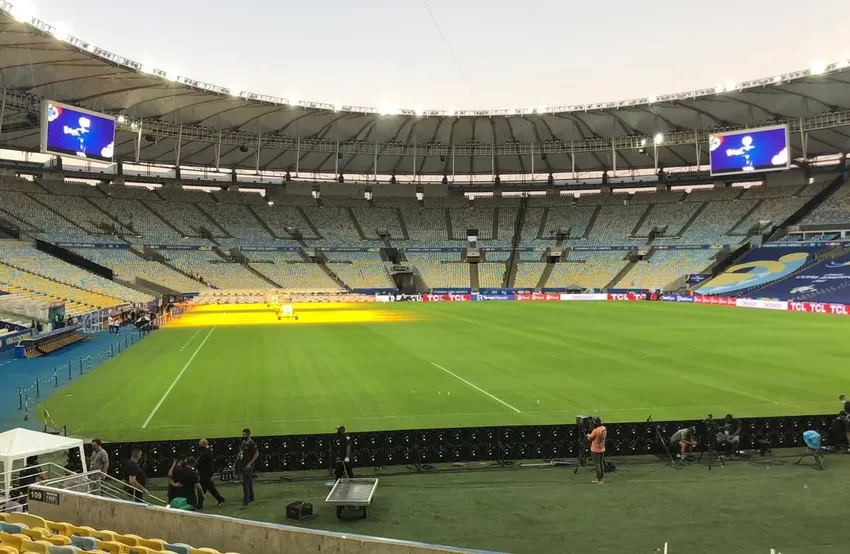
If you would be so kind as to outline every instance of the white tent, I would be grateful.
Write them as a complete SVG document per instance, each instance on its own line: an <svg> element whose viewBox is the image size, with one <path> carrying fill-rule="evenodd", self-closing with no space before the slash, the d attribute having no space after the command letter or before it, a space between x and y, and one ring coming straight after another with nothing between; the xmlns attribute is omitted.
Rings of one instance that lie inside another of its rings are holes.
<svg viewBox="0 0 850 554"><path fill-rule="evenodd" d="M13 463L17 460L25 460L30 456L45 454L53 452L66 451L73 448L79 448L84 473L86 469L86 460L84 450L84 442L80 439L66 437L39 432L21 428L16 428L0 434L0 462L3 466L3 471L6 497L10 497Z"/></svg>

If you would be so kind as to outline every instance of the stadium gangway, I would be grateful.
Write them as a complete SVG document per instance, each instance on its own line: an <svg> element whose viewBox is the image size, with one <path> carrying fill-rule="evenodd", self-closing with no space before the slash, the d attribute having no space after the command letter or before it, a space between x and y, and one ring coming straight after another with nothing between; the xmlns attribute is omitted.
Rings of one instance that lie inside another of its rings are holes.
<svg viewBox="0 0 850 554"><path fill-rule="evenodd" d="M167 501L150 494L145 494L141 500L135 500L134 491L141 491L127 483L99 471L89 471L84 473L74 473L36 483L40 487L62 491L63 490L126 501L135 501L141 504L164 507L168 505Z"/></svg>
<svg viewBox="0 0 850 554"><path fill-rule="evenodd" d="M13 484L19 479L22 471L27 468L32 468L37 470L37 475L47 474L45 481L36 481L36 485L54 480L74 475L76 473L64 467L52 462L48 462L35 465L17 468L13 468L10 474L10 478ZM0 473L0 512L4 511L4 507L9 508L14 504L18 504L22 506L27 506L28 499L25 493L12 494L10 498L6 498L2 492L5 488L5 475ZM18 490L13 488L13 491Z"/></svg>

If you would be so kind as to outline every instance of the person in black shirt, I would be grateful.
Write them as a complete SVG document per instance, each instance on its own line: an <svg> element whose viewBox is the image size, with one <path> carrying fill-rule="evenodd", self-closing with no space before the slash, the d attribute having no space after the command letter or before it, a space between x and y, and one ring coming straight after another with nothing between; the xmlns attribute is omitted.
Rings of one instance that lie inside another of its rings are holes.
<svg viewBox="0 0 850 554"><path fill-rule="evenodd" d="M126 462L124 470L126 480L129 486L126 489L128 493L133 495L135 501L142 502L144 497L148 492L146 488L146 476L141 466L142 453L140 449L134 449L131 453L130 459Z"/></svg>
<svg viewBox="0 0 850 554"><path fill-rule="evenodd" d="M258 450L256 445L252 439L250 429L246 428L243 431L243 438L238 456L238 466L241 468L243 493L242 508L246 508L250 502L254 502L253 473L256 461L258 457Z"/></svg>
<svg viewBox="0 0 850 554"><path fill-rule="evenodd" d="M169 484L167 492L167 498L169 503L179 496L178 494L180 486L176 484L179 471L183 466L185 458L179 455L178 458L174 459L168 473L169 480Z"/></svg>
<svg viewBox="0 0 850 554"><path fill-rule="evenodd" d="M837 449L845 449L850 451L850 417L845 411L841 411L831 424L829 434L829 443Z"/></svg>
<svg viewBox="0 0 850 554"><path fill-rule="evenodd" d="M732 455L739 451L742 427L741 422L732 416L731 414L727 414L723 425L719 428L719 432L717 436L718 444L725 449Z"/></svg>
<svg viewBox="0 0 850 554"><path fill-rule="evenodd" d="M200 483L204 493L210 493L218 502L217 506L222 504L225 500L218 491L213 481L213 476L215 472L214 455L206 438L199 441L200 452L197 465ZM204 498L202 495L199 500L198 509L202 509Z"/></svg>
<svg viewBox="0 0 850 554"><path fill-rule="evenodd" d="M339 451L335 476L336 479L340 479L345 475L349 478L354 478L351 456L351 442L344 426L337 427L337 434L339 441Z"/></svg>
<svg viewBox="0 0 850 554"><path fill-rule="evenodd" d="M176 488L175 494L175 498L185 498L187 502L193 509L197 509L203 495L203 491L200 484L198 474L195 469L197 461L194 457L190 457L185 460L183 465L175 470L171 479L172 483Z"/></svg>
<svg viewBox="0 0 850 554"><path fill-rule="evenodd" d="M25 503L28 496L28 492L29 486L47 479L47 473L41 468L39 466L39 462L37 454L36 456L31 456L26 459L26 465L20 472L18 478L18 485L23 496L23 502Z"/></svg>

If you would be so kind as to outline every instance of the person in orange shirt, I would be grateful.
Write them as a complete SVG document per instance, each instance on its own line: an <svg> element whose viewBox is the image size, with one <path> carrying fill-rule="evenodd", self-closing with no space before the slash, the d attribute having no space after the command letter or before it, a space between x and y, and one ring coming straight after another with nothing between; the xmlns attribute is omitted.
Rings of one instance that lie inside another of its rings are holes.
<svg viewBox="0 0 850 554"><path fill-rule="evenodd" d="M602 484L604 477L604 464L605 444L607 437L607 429L602 423L601 418L597 417L594 420L594 428L592 432L586 436L590 444L591 456L596 473L596 478L595 483Z"/></svg>

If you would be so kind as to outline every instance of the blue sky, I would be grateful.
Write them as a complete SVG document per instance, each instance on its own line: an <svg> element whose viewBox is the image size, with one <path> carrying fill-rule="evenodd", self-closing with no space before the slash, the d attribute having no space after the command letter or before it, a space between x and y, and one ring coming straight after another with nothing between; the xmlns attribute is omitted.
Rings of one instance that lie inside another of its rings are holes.
<svg viewBox="0 0 850 554"><path fill-rule="evenodd" d="M689 0L656 0L649 2L598 0L587 2L540 0L427 0L433 21L423 0L295 1L245 0L181 0L107 1L31 0L36 16L54 25L62 23L76 36L140 62L153 61L156 67L209 82L275 96L345 104L434 109L481 109L535 107L623 99L682 91L806 68L813 60L832 61L850 57L846 0L768 0L696 2Z"/></svg>

